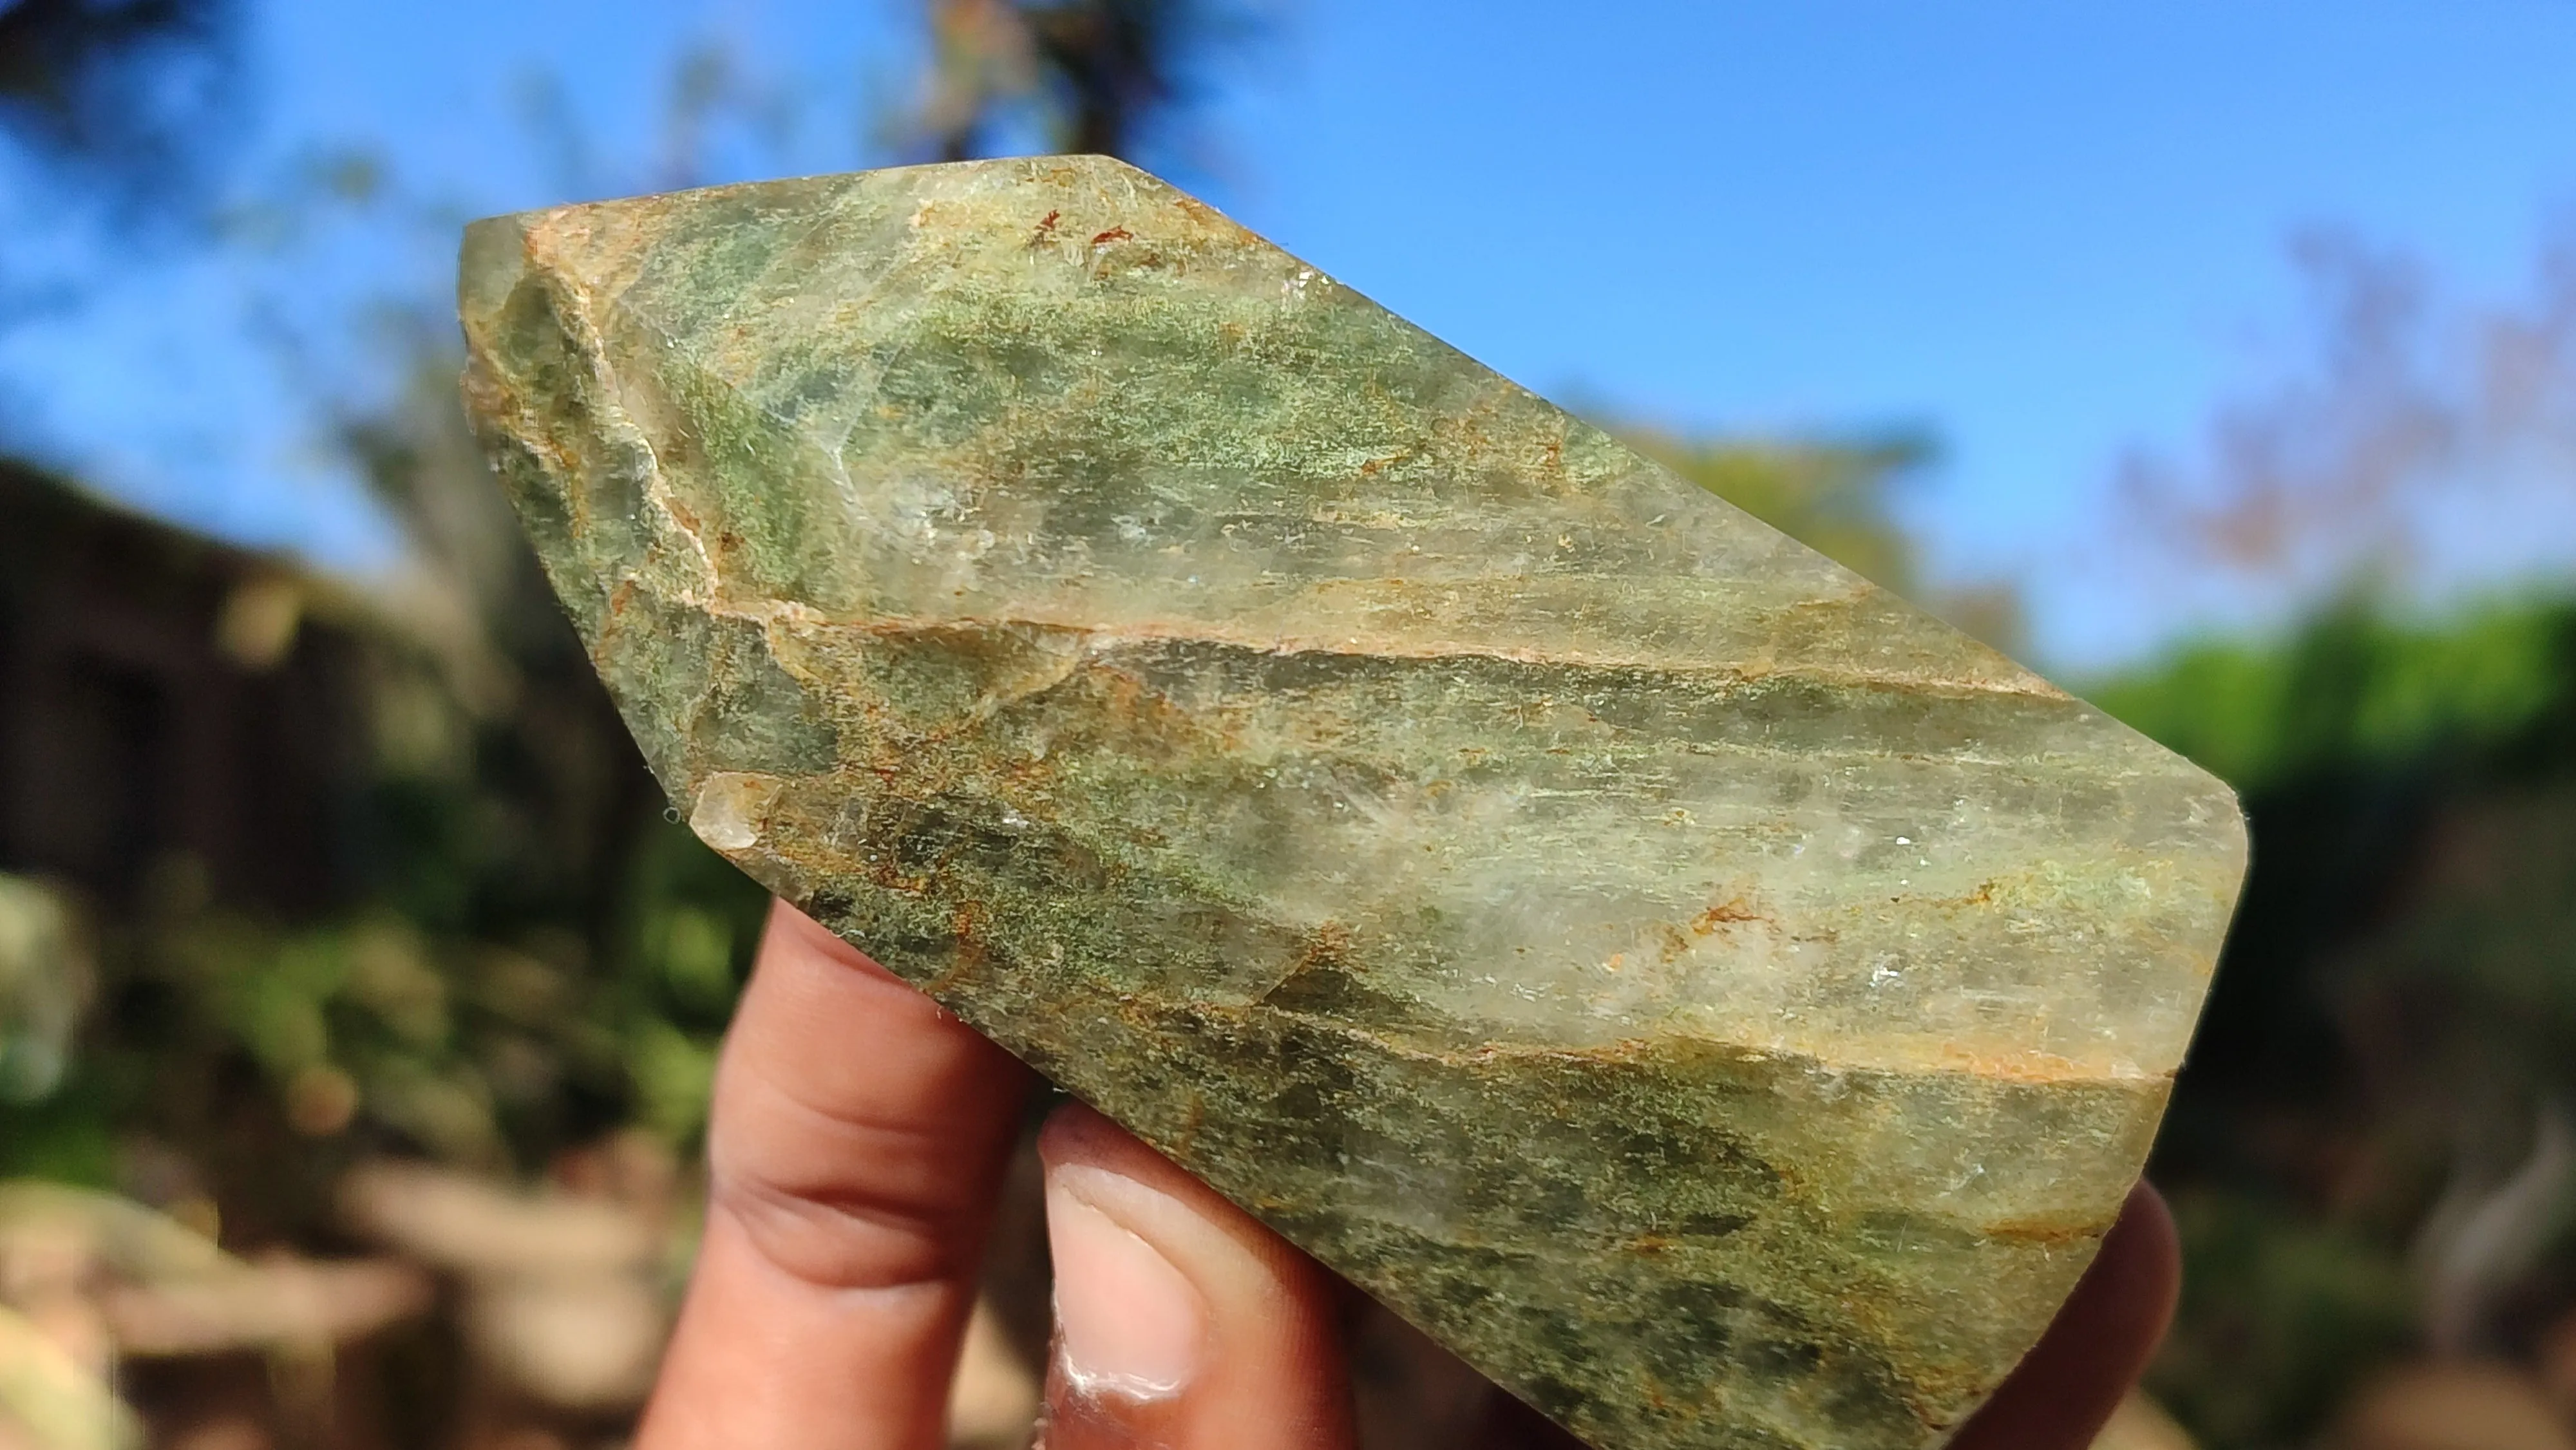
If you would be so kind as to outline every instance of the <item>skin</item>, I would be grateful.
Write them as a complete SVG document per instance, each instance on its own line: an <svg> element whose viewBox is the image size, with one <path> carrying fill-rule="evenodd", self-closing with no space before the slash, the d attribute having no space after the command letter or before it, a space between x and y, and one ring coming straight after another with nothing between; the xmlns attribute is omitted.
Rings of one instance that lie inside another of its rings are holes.
<svg viewBox="0 0 2576 1450"><path fill-rule="evenodd" d="M710 1450L756 1444L790 1450L935 1450L991 1213L1032 1076L1019 1063L827 930L778 905L719 1068L711 1133L711 1202L702 1253L637 1450ZM1064 1108L1041 1134L1060 1321L1042 1440L1047 1449L1345 1450L1353 1444L1348 1387L1336 1330L1344 1287L1299 1251L1094 1112ZM2168 1325L2180 1274L2175 1234L2160 1198L2142 1184L2044 1339L1956 1440L1953 1450L2083 1450L2136 1379ZM1480 1447L1580 1447L1537 1415L1498 1393Z"/></svg>

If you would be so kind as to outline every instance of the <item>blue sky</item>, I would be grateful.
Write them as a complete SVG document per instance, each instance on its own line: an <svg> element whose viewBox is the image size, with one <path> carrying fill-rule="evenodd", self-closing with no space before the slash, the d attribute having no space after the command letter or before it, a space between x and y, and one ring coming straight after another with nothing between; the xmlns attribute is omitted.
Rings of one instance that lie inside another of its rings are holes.
<svg viewBox="0 0 2576 1450"><path fill-rule="evenodd" d="M2215 402L2273 375L2299 331L2298 296L2284 241L2299 226L2334 224L2416 254L2462 295L2508 297L2522 284L2545 228L2576 200L2576 0L2078 3L1630 0L1574 6L1507 0L1278 0L1266 40L1216 74L1192 152L1162 157L1179 180L1309 260L1537 389L1682 426L1778 432L1919 424L1945 441L1945 460L1908 504L1945 575L2011 574L2029 589L2042 654L2080 662L2136 652L2190 622L2176 600L2105 582L2084 562L2110 523L2102 501L2113 460L2130 445L2188 451ZM561 200L567 188L649 186L674 57L699 40L730 47L746 73L805 102L786 140L721 143L701 170L715 176L867 164L866 119L898 103L920 42L905 0L744 0L721 3L268 0L253 54L262 103L250 175L324 144L379 151L407 190L461 215ZM261 266L231 254L142 264L83 311L0 342L0 369L54 445L127 495L202 525L343 562L381 558L381 534L310 443L297 385L245 334L255 308L340 317L367 296L435 298L446 285L445 233L412 221L360 224ZM547 163L525 117L533 77L551 77L608 164L582 181ZM334 353L313 365L334 377L361 366Z"/></svg>

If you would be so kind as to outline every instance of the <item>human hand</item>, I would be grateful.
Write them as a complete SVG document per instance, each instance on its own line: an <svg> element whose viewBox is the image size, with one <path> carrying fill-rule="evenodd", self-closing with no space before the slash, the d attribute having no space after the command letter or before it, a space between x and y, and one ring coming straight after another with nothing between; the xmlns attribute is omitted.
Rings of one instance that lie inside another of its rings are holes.
<svg viewBox="0 0 2576 1450"><path fill-rule="evenodd" d="M1017 1061L823 928L779 905L721 1059L710 1136L711 1202L697 1268L636 1450L935 1450L999 1182L1033 1078ZM1354 1432L1339 1339L1339 1282L1279 1237L1096 1113L1074 1106L1056 1113L1039 1137L1060 1324L1047 1382L1047 1450L1153 1445L1171 1450L1349 1450ZM2162 1337L2179 1277L2174 1232L2159 1199L2142 1185L2044 1340L1953 1444L1955 1450L2083 1450ZM1578 1443L1501 1395L1481 1450Z"/></svg>

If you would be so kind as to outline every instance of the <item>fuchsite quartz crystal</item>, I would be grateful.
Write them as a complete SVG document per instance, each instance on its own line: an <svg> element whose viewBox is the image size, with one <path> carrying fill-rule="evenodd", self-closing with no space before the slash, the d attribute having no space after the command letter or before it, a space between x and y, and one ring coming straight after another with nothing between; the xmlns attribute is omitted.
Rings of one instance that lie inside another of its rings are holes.
<svg viewBox="0 0 2576 1450"><path fill-rule="evenodd" d="M2246 849L2231 793L2198 768L1541 400L1152 176L1107 158L1047 157L885 170L566 207L476 223L462 258L468 404L546 569L655 773L704 841L1566 1426L1606 1450L1918 1447L1941 1442L2009 1371L2077 1280L2140 1170L2225 932Z"/></svg>

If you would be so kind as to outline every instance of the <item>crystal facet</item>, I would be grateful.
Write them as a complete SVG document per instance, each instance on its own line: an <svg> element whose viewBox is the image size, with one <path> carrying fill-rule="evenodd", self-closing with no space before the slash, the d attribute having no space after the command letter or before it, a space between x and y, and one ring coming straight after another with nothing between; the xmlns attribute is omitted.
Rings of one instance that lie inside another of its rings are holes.
<svg viewBox="0 0 2576 1450"><path fill-rule="evenodd" d="M1999 1382L2070 1290L2138 1172L2203 994L2243 866L2241 817L2222 785L2072 697L1643 459L1149 175L1104 158L1042 158L891 170L577 206L477 223L464 248L469 403L552 579L661 782L704 840L1579 1434L1607 1447L1914 1447L1938 1442Z"/></svg>

